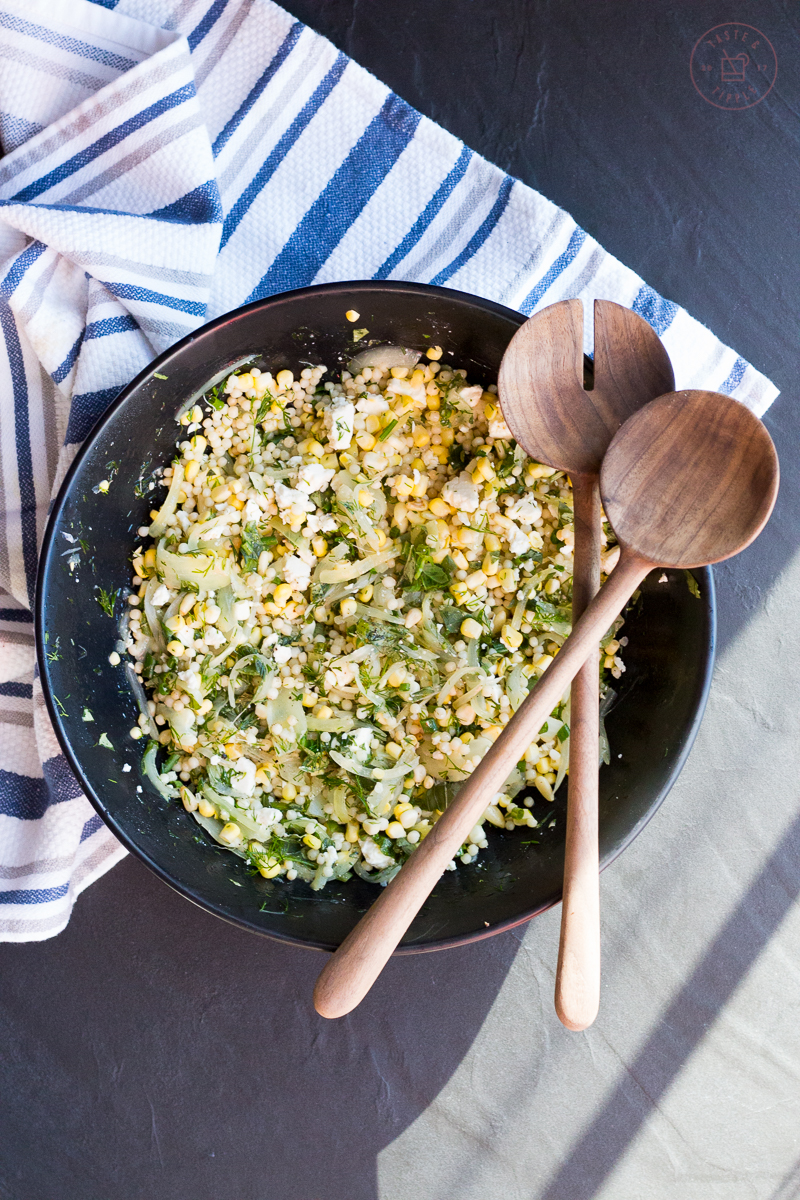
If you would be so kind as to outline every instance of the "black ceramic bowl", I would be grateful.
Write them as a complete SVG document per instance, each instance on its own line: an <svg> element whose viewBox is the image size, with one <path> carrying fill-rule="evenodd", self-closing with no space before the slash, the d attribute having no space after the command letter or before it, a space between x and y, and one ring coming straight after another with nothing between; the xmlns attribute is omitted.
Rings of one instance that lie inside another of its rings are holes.
<svg viewBox="0 0 800 1200"><path fill-rule="evenodd" d="M152 469L169 461L179 434L174 413L213 376L250 353L262 354L273 370L319 361L335 371L353 354L352 327L343 314L353 307L371 339L420 347L437 343L484 386L495 380L503 351L523 318L517 313L480 298L430 286L366 282L325 285L279 295L219 318L165 353L123 391L85 442L62 487L48 524L41 559L36 613L39 666L48 707L65 754L94 806L121 841L171 886L209 911L255 932L323 949L337 946L377 895L375 886L357 879L313 893L306 883L269 881L249 874L242 861L211 842L177 802L165 803L139 771L144 745L129 738L139 714L122 666L111 667L108 658L118 637L117 626L98 603L98 587L124 594L131 580L130 553L154 499L145 489ZM706 700L713 660L714 598L711 573L696 571L701 598L691 594L683 572L667 572L667 582L645 581L641 602L627 620L626 672L607 722L613 761L600 772L600 838L602 863L606 866L641 831L669 791L694 740ZM561 899L565 786L552 808L537 800L534 811L540 819L547 808L553 819L535 832L490 833L490 847L475 864L445 874L408 932L399 953L431 950L488 936L532 917ZM93 490L104 478L112 481L107 495ZM70 570L70 548L79 549L78 566ZM92 724L81 719L86 706L96 716ZM114 749L98 743L102 733Z"/></svg>

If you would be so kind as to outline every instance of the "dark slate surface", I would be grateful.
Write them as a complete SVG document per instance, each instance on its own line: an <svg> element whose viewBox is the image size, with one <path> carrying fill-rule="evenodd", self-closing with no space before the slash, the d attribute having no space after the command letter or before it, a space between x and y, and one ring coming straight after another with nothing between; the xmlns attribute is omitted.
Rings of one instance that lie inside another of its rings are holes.
<svg viewBox="0 0 800 1200"><path fill-rule="evenodd" d="M800 1194L797 1154L800 990L797 964L800 839L797 757L797 471L798 230L800 46L794 5L770 2L647 4L639 0L494 0L408 0L407 4L296 1L289 6L428 115L569 210L588 231L665 295L680 302L775 381L784 392L766 418L782 455L784 483L776 518L755 547L717 572L722 652L706 724L682 780L653 824L604 878L604 994L600 1019L587 1035L567 1035L551 1011L558 914L476 947L394 961L361 1010L334 1026L314 1016L309 1000L320 957L252 938L191 907L129 858L80 898L66 933L48 943L0 947L0 1196L7 1200L482 1200L499 1196L522 1200L684 1200L790 1200ZM734 17L762 29L776 50L779 76L770 96L746 111L721 111L699 96L688 73L691 48L704 31Z"/></svg>

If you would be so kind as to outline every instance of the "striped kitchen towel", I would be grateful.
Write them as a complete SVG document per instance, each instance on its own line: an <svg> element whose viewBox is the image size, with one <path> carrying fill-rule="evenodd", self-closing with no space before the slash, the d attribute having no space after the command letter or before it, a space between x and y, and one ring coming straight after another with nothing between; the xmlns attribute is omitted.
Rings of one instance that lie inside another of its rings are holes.
<svg viewBox="0 0 800 1200"><path fill-rule="evenodd" d="M493 166L420 114L326 41L268 0L0 0L0 136L5 154L0 164L0 672L0 940L46 939L65 927L76 895L125 854L82 795L56 743L35 677L31 617L37 554L50 500L82 440L117 392L160 351L205 321L248 301L307 284L346 279L402 279L436 283L489 297L528 314L563 297L611 298L647 317L670 351L679 387L700 386L729 392L762 414L777 393L772 384L676 305L662 298L546 199Z"/></svg>

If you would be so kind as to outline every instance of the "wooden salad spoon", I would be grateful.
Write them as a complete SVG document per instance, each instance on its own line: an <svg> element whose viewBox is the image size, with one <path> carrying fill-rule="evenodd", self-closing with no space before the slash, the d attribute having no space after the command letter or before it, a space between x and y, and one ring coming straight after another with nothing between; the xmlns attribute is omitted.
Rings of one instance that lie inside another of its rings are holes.
<svg viewBox="0 0 800 1200"><path fill-rule="evenodd" d="M517 442L533 460L569 473L572 482L575 532L573 575L572 623L577 621L600 586L602 524L599 485L600 467L610 441L621 425L643 405L674 388L674 376L668 354L652 326L633 311L606 299L594 301L594 384L587 392L583 382L583 305L574 298L551 305L530 318L513 336L500 365L498 392L503 415ZM561 926L554 1003L560 1020L568 1029L583 1030L596 1019L600 998L600 927L598 819L599 669L591 658L573 679L570 696L568 796Z"/></svg>
<svg viewBox="0 0 800 1200"><path fill-rule="evenodd" d="M314 995L316 1010L329 1019L347 1014L363 999L445 869L585 661L595 654L600 640L645 577L654 568L692 568L730 558L751 543L765 525L776 499L779 472L776 452L765 426L742 404L724 395L703 391L686 391L664 395L639 410L621 427L610 444L601 469L600 490L604 509L621 546L620 561L573 629L558 654L432 830L328 962L318 980Z"/></svg>

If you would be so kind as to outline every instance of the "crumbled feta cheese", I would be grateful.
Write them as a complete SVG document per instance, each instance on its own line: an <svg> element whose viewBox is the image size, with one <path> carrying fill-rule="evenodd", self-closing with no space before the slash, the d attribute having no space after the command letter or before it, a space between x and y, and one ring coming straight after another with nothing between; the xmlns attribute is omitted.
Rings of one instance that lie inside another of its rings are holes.
<svg viewBox="0 0 800 1200"><path fill-rule="evenodd" d="M191 694L197 694L201 692L202 688L202 679L200 673L191 667L184 671L178 672L177 677L185 691Z"/></svg>
<svg viewBox="0 0 800 1200"><path fill-rule="evenodd" d="M498 415L488 422L488 429L489 437L496 440L507 440L513 437L512 432L501 415Z"/></svg>
<svg viewBox="0 0 800 1200"><path fill-rule="evenodd" d="M326 690L330 691L340 687L346 687L352 682L355 676L355 667L351 662L347 661L327 670L324 677ZM354 733L353 738L355 743L360 749L362 744L356 738ZM369 744L369 738L367 738L367 749ZM367 735L371 731L367 730Z"/></svg>
<svg viewBox="0 0 800 1200"><path fill-rule="evenodd" d="M329 431L329 440L336 450L346 449L350 446L353 434L355 413L355 409L353 403L336 398L332 406L325 410L324 416L325 424Z"/></svg>
<svg viewBox="0 0 800 1200"><path fill-rule="evenodd" d="M311 565L298 555L294 554L284 558L283 563L284 581L295 590L302 592L307 590L310 584Z"/></svg>
<svg viewBox="0 0 800 1200"><path fill-rule="evenodd" d="M371 866L378 869L383 869L395 865L393 859L382 852L372 838L368 837L360 840L360 844L363 856L366 862Z"/></svg>
<svg viewBox="0 0 800 1200"><path fill-rule="evenodd" d="M462 476L456 479L446 482L441 493L441 497L445 502L462 511L469 513L473 512L479 507L480 497L477 486L466 476Z"/></svg>
<svg viewBox="0 0 800 1200"><path fill-rule="evenodd" d="M252 796L255 788L255 782L256 764L243 755L231 766L230 779L231 791L236 795L246 797Z"/></svg>
<svg viewBox="0 0 800 1200"><path fill-rule="evenodd" d="M131 771L131 767L130 764L125 763L122 767L122 769L123 773L127 773Z"/></svg>
<svg viewBox="0 0 800 1200"><path fill-rule="evenodd" d="M276 482L274 489L276 503L280 511L281 517L290 519L294 516L301 516L305 513L315 511L315 506L306 493L288 487L280 482Z"/></svg>
<svg viewBox="0 0 800 1200"><path fill-rule="evenodd" d="M304 531L306 537L311 537L320 532L329 532L334 531L337 527L337 523L334 517L329 514L325 514L318 510L315 514L311 514L307 519Z"/></svg>
<svg viewBox="0 0 800 1200"><path fill-rule="evenodd" d="M301 467L294 482L296 489L307 494L325 491L335 474L335 470L326 468L318 463L310 463Z"/></svg>
<svg viewBox="0 0 800 1200"><path fill-rule="evenodd" d="M478 385L460 388L458 393L461 399L472 407L476 405L483 395L483 388Z"/></svg>
<svg viewBox="0 0 800 1200"><path fill-rule="evenodd" d="M523 524L531 524L540 518L542 513L541 507L529 496L523 496L514 499L506 511L508 517Z"/></svg>
<svg viewBox="0 0 800 1200"><path fill-rule="evenodd" d="M233 613L234 619L238 622L245 622L250 618L252 610L250 602L246 600L239 600L233 606Z"/></svg>
<svg viewBox="0 0 800 1200"><path fill-rule="evenodd" d="M213 627L205 629L204 640L207 646L211 648L217 648L225 643L227 639L221 631Z"/></svg>
<svg viewBox="0 0 800 1200"><path fill-rule="evenodd" d="M376 415L388 410L389 404L387 400L380 396L369 394L358 400L355 407L357 412L369 415Z"/></svg>
<svg viewBox="0 0 800 1200"><path fill-rule="evenodd" d="M243 520L245 524L256 523L261 520L262 514L260 506L255 499L251 498L246 503L243 512Z"/></svg>
<svg viewBox="0 0 800 1200"><path fill-rule="evenodd" d="M163 583L154 591L152 598L152 602L155 607L160 607L169 603L172 598L172 593Z"/></svg>
<svg viewBox="0 0 800 1200"><path fill-rule="evenodd" d="M284 664L290 660L293 655L292 647L287 645L275 646L273 657L275 661L280 664Z"/></svg>
<svg viewBox="0 0 800 1200"><path fill-rule="evenodd" d="M505 535L512 555L517 556L525 554L530 551L531 547L528 537L516 524L510 521L505 531Z"/></svg>

